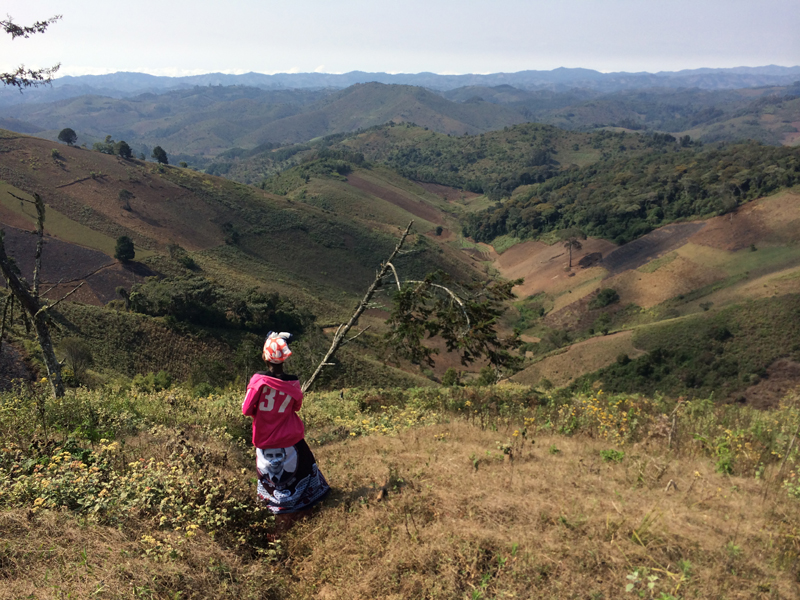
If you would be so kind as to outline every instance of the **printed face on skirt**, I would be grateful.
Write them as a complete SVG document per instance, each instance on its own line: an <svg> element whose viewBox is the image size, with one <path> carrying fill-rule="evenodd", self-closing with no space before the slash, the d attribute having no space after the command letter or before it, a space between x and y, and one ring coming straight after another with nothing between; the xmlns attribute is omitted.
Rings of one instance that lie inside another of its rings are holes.
<svg viewBox="0 0 800 600"><path fill-rule="evenodd" d="M273 478L280 478L284 472L294 472L297 468L297 454L293 446L286 448L264 449L257 449L257 466L262 472L266 472Z"/></svg>

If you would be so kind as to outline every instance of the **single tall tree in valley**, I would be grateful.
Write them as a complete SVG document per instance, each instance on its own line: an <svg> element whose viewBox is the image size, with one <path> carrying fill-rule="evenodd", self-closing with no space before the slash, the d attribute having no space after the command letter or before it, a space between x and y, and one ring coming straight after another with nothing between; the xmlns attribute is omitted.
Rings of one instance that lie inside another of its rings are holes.
<svg viewBox="0 0 800 600"><path fill-rule="evenodd" d="M578 250L582 250L582 245L581 240L586 240L586 235L580 230L576 228L570 228L562 232L562 237L564 248L568 250L569 258L568 268L572 269L572 253L573 249Z"/></svg>

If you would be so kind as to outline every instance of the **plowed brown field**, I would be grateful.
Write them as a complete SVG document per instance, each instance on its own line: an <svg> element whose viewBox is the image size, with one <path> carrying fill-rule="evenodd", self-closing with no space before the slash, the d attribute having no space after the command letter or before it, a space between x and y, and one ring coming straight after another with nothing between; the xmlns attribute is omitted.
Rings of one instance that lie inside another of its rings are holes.
<svg viewBox="0 0 800 600"><path fill-rule="evenodd" d="M530 296L541 292L560 293L598 275L594 268L585 269L577 265L583 257L595 253L606 255L616 248L614 244L605 240L591 238L582 242L582 249L578 251L573 250L572 261L573 266L571 271L565 270L569 263L567 250L560 244L549 246L540 242L530 241L515 245L499 256L495 261L495 266L504 278L510 279L525 278L525 282L514 291L521 297Z"/></svg>

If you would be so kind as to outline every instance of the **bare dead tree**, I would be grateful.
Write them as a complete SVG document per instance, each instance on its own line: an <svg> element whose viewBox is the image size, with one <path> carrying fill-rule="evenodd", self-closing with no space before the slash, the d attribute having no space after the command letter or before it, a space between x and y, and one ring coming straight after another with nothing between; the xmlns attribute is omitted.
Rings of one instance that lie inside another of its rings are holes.
<svg viewBox="0 0 800 600"><path fill-rule="evenodd" d="M394 250L389 257L381 266L375 278L362 299L356 307L348 322L339 326L329 349L308 380L302 384L302 389L304 393L309 389L325 366L331 366L330 360L337 350L341 347L352 341L365 332L369 328L364 328L360 332L348 339L346 337L352 327L357 324L360 317L368 307L371 300L376 291L381 285L382 280L393 267L391 263L398 254L410 232L413 223L413 219L407 226Z"/></svg>
<svg viewBox="0 0 800 600"><path fill-rule="evenodd" d="M33 275L33 285L29 284L18 272L10 257L6 253L4 242L4 231L0 229L0 269L11 293L22 308L24 321L32 325L37 337L54 397L58 398L64 396L64 387L62 382L60 364L56 357L50 333L50 318L49 311L78 290L83 285L83 281L54 303L49 305L42 302L39 293L39 284L43 243L45 212L44 202L38 194L33 194L37 215L37 224L36 228L37 242ZM15 195L14 197L25 202L31 201Z"/></svg>

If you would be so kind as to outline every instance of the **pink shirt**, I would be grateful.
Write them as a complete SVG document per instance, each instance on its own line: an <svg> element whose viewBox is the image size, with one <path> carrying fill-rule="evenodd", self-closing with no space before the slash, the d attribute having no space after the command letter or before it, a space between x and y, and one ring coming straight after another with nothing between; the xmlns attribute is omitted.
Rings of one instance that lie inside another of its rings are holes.
<svg viewBox="0 0 800 600"><path fill-rule="evenodd" d="M256 373L248 383L246 396L241 409L244 415L253 417L253 430L252 443L258 448L264 449L283 448L292 446L304 438L304 424L296 413L302 406L303 394L299 381L286 381L273 377Z"/></svg>

